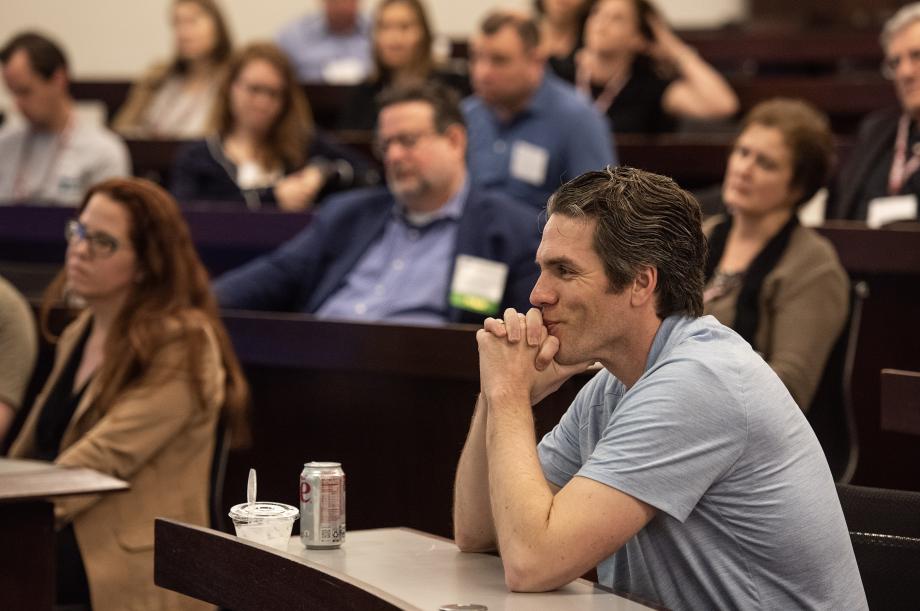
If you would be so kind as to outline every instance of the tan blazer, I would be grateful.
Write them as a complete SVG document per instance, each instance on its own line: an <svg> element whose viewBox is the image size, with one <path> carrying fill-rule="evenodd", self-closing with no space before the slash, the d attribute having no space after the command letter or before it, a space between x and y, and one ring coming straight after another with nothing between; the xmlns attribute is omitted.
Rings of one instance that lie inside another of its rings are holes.
<svg viewBox="0 0 920 611"><path fill-rule="evenodd" d="M62 438L61 452L56 461L58 465L86 467L129 481L130 492L69 498L56 503L55 512L59 524L72 521L87 573L94 611L210 609L209 605L153 585L154 517L164 517L207 526L210 464L215 440L216 423L224 396L224 373L217 344L210 329L202 328L208 339L204 356L204 406L195 397L186 361L183 338L178 334L157 353L150 368L138 382L125 390L103 415L93 403L100 390L97 377L90 382ZM34 455L37 421L49 394L91 318L86 311L64 330L58 345L53 369L10 451L10 456L27 458Z"/></svg>
<svg viewBox="0 0 920 611"><path fill-rule="evenodd" d="M756 347L783 382L801 408L806 411L810 406L830 353L845 324L849 307L849 280L831 243L810 228L798 226L792 233L787 249L775 267L764 278L759 297L759 323L755 339ZM737 301L741 286L705 304L704 313L713 315L723 324L733 328ZM704 232L708 236L724 216L716 216L704 222Z"/></svg>

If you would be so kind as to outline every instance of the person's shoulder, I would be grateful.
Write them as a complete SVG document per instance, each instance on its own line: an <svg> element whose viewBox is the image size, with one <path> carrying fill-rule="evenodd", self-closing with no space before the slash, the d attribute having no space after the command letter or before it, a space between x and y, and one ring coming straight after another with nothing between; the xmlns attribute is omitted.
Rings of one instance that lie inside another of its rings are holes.
<svg viewBox="0 0 920 611"><path fill-rule="evenodd" d="M170 349L177 346L186 346L191 342L202 341L213 347L217 346L216 334L212 323L208 316L201 310L196 308L186 308L160 318L158 324L162 331L161 349Z"/></svg>
<svg viewBox="0 0 920 611"><path fill-rule="evenodd" d="M320 14L314 12L310 12L294 18L281 26L277 33L277 37L279 44L290 43L309 43L308 35L318 33L321 27Z"/></svg>
<svg viewBox="0 0 920 611"><path fill-rule="evenodd" d="M162 86L169 77L173 76L174 62L161 60L156 62L149 67L147 69L136 82L136 86L143 88L156 89Z"/></svg>
<svg viewBox="0 0 920 611"><path fill-rule="evenodd" d="M540 213L535 208L509 196L502 192L490 189L482 189L475 187L471 187L467 200L467 210L472 213L481 211L499 219L506 219L514 223L536 221Z"/></svg>
<svg viewBox="0 0 920 611"><path fill-rule="evenodd" d="M602 115L587 99L572 86L547 70L542 87L545 93L542 95L537 93L545 110L540 114L545 122L551 122L561 130L566 130L572 137L579 138L592 135L605 138L609 137L606 123Z"/></svg>
<svg viewBox="0 0 920 611"><path fill-rule="evenodd" d="M215 157L211 148L212 144L207 139L189 140L182 144L175 154L173 164L175 170L181 171L189 171L204 172L215 171L214 168L220 168L220 163Z"/></svg>
<svg viewBox="0 0 920 611"><path fill-rule="evenodd" d="M176 156L182 159L191 160L208 157L211 157L209 141L206 138L185 141L178 149Z"/></svg>
<svg viewBox="0 0 920 611"><path fill-rule="evenodd" d="M795 258L802 259L805 265L812 265L822 262L832 262L839 266L839 259L836 249L830 241L812 228L800 225L792 232L788 250Z"/></svg>
<svg viewBox="0 0 920 611"><path fill-rule="evenodd" d="M484 100L474 93L465 97L460 104L461 111L466 115L478 113L482 113L486 107Z"/></svg>
<svg viewBox="0 0 920 611"><path fill-rule="evenodd" d="M76 129L77 137L85 143L90 149L110 154L127 154L128 149L124 140L117 134L104 125L88 118L78 120Z"/></svg>
<svg viewBox="0 0 920 611"><path fill-rule="evenodd" d="M395 203L393 196L386 187L378 186L345 191L328 197L318 209L316 214L318 218L332 219L336 218L360 216L366 214L378 214L390 209Z"/></svg>
<svg viewBox="0 0 920 611"><path fill-rule="evenodd" d="M716 227L726 221L727 217L723 214L715 214L705 219L702 224L702 228L705 236L708 238Z"/></svg>
<svg viewBox="0 0 920 611"><path fill-rule="evenodd" d="M2 276L0 276L0 316L9 316L18 320L31 318L31 309L27 300L16 287ZM9 320L0 322L0 331L9 324Z"/></svg>
<svg viewBox="0 0 920 611"><path fill-rule="evenodd" d="M8 118L5 123L0 129L0 146L6 146L19 143L24 137L28 130L28 127L25 121L15 120L11 120Z"/></svg>
<svg viewBox="0 0 920 611"><path fill-rule="evenodd" d="M902 114L902 108L893 105L876 110L868 114L860 123L857 131L859 139L873 138L878 136L880 131L888 129L894 129Z"/></svg>
<svg viewBox="0 0 920 611"><path fill-rule="evenodd" d="M710 315L697 317L679 316L669 317L663 324L669 324L669 331L660 352L645 377L658 388L670 392L671 388L688 401L704 401L716 395L734 395L742 388L751 369L764 362L739 335Z"/></svg>
<svg viewBox="0 0 920 611"><path fill-rule="evenodd" d="M370 36L372 32L372 22L369 16L364 13L358 13L356 20L356 31L358 36L366 38Z"/></svg>
<svg viewBox="0 0 920 611"><path fill-rule="evenodd" d="M547 69L544 75L544 81L541 85L550 95L546 96L546 99L551 106L565 109L576 110L581 110L592 108L592 106L585 97L581 94L569 83L565 81Z"/></svg>
<svg viewBox="0 0 920 611"><path fill-rule="evenodd" d="M738 351L754 354L748 343L743 340L739 335L712 316L687 316L675 315L664 321L670 327L658 362L679 362L686 366L695 362L714 375L718 375L718 369L723 365L713 360L715 355L728 356L726 363L737 359Z"/></svg>

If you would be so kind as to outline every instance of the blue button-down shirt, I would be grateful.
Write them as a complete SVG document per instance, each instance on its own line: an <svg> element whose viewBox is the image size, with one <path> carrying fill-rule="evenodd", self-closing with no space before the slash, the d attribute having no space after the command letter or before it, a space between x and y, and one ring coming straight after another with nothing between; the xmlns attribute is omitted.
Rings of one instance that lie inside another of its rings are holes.
<svg viewBox="0 0 920 611"><path fill-rule="evenodd" d="M385 227L383 234L366 252L346 279L346 284L328 299L316 312L317 317L364 321L386 320L396 322L420 324L441 323L447 320L449 274L452 269L459 223L469 190L469 182L465 180L460 189L444 206L421 221L411 219L403 208L397 207Z"/></svg>
<svg viewBox="0 0 920 611"><path fill-rule="evenodd" d="M518 200L542 209L550 195L564 182L591 170L598 170L617 162L612 134L605 119L572 87L548 71L527 107L507 122L502 122L491 107L475 94L461 103L470 135L467 157L471 179L476 185L501 191ZM545 151L548 157L542 181L527 181L512 174L512 158L519 142Z"/></svg>
<svg viewBox="0 0 920 611"><path fill-rule="evenodd" d="M327 82L329 65L350 59L356 69L347 82L361 82L369 73L372 65L369 20L363 15L358 16L355 29L349 34L340 34L330 31L324 14L321 12L307 15L289 24L280 30L277 36L277 44L286 54L294 66L298 79L302 82Z"/></svg>

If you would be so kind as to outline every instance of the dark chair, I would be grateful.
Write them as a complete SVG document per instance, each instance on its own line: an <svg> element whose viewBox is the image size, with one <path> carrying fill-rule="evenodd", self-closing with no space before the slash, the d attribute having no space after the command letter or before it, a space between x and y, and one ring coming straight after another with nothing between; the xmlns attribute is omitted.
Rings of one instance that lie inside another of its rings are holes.
<svg viewBox="0 0 920 611"><path fill-rule="evenodd" d="M851 381L861 322L863 304L870 290L865 282L859 281L852 285L848 319L829 356L815 395L806 415L822 446L835 481L839 483L849 483L855 472L858 460L858 444L851 390Z"/></svg>
<svg viewBox="0 0 920 611"><path fill-rule="evenodd" d="M231 442L232 433L226 414L222 413L217 423L216 438L210 473L210 498L209 508L211 529L228 532L226 519L229 509L224 506L223 495L224 484Z"/></svg>
<svg viewBox="0 0 920 611"><path fill-rule="evenodd" d="M920 493L838 484L837 489L850 535L870 609L896 610L901 609L920 610L920 590L917 586L920 575Z"/></svg>

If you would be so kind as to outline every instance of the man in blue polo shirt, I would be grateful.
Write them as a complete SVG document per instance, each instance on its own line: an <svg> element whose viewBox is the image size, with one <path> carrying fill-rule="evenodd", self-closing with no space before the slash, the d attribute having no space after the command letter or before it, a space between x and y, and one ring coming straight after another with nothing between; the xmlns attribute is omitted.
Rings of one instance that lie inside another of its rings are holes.
<svg viewBox="0 0 920 611"><path fill-rule="evenodd" d="M564 182L590 170L595 170L617 163L612 134L601 115L569 85L545 69L545 59L538 49L539 36L537 26L529 17L510 11L496 11L486 17L471 44L471 78L474 94L464 101L462 107L468 126L470 142L468 156L471 177L476 184L497 189L538 209L542 209L548 196Z"/></svg>
<svg viewBox="0 0 920 611"><path fill-rule="evenodd" d="M277 44L288 55L300 81L350 84L362 81L369 73L372 65L370 42L370 24L368 19L359 13L359 0L322 0L323 11L306 15L286 25L277 35Z"/></svg>

